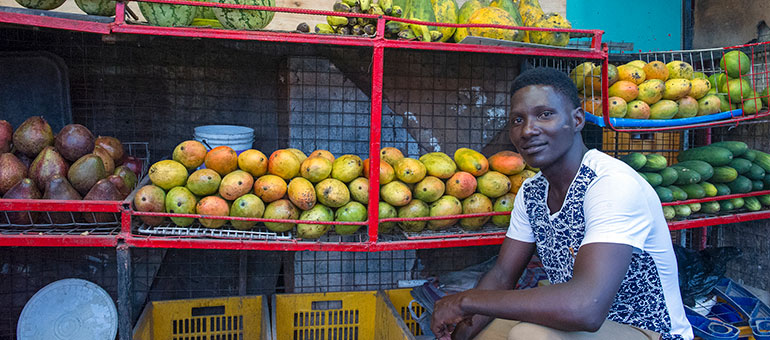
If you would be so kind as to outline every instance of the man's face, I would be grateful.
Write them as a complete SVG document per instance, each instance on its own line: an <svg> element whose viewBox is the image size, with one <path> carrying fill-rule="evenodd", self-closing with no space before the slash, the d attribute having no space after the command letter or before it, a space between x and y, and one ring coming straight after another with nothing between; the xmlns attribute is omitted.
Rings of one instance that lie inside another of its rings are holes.
<svg viewBox="0 0 770 340"><path fill-rule="evenodd" d="M523 88L515 92L511 100L511 109L510 116L511 126L509 135L512 142L527 164L537 168L545 168L561 158L571 147L574 142L575 134L582 129L582 116L576 111L565 97L554 90L552 86L532 85Z"/></svg>

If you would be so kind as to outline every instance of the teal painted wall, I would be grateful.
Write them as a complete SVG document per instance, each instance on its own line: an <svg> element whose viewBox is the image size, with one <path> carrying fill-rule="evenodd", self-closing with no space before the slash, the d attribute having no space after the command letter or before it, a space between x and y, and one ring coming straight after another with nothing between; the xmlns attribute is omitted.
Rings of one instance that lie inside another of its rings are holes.
<svg viewBox="0 0 770 340"><path fill-rule="evenodd" d="M677 50L682 49L682 1L652 0L642 2L602 0L567 0L567 17L573 28L582 29L599 29L604 31L603 41L624 42L634 42L634 52L643 51Z"/></svg>

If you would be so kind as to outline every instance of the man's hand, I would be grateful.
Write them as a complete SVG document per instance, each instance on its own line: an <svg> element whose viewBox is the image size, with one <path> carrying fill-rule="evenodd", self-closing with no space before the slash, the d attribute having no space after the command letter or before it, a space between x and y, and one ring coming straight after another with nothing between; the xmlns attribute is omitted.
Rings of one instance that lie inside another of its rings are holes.
<svg viewBox="0 0 770 340"><path fill-rule="evenodd" d="M449 339L457 324L471 318L472 314L465 313L462 309L462 303L463 301L471 291L467 291L447 296L437 301L434 306L434 310L432 316L431 329L432 331L438 339Z"/></svg>

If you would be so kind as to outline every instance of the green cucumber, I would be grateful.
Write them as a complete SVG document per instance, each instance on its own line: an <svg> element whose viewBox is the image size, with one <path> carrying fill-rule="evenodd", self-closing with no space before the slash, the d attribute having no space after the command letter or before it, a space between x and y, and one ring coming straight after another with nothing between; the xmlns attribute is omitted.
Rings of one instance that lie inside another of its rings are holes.
<svg viewBox="0 0 770 340"><path fill-rule="evenodd" d="M632 152L632 153L622 156L620 159L631 167L635 170L639 170L645 165L647 161L647 157L643 154L636 152Z"/></svg>
<svg viewBox="0 0 770 340"><path fill-rule="evenodd" d="M674 218L676 216L676 212L674 208L671 206L663 206L662 208L664 216L666 220L670 220Z"/></svg>
<svg viewBox="0 0 770 340"><path fill-rule="evenodd" d="M746 177L739 175L734 181L727 183L727 184L730 189L731 193L735 194L752 192L752 185L751 180Z"/></svg>
<svg viewBox="0 0 770 340"><path fill-rule="evenodd" d="M713 184L709 182L702 182L698 184L703 188L705 193L707 197L712 197L717 195L717 189L714 184Z"/></svg>
<svg viewBox="0 0 770 340"><path fill-rule="evenodd" d="M701 177L698 172L686 167L682 167L672 166L677 172L678 176L677 180L675 182L676 185L695 184L701 182Z"/></svg>
<svg viewBox="0 0 770 340"><path fill-rule="evenodd" d="M678 205L674 206L676 216L685 217L686 217L690 216L692 212L690 207L688 206L690 205Z"/></svg>
<svg viewBox="0 0 770 340"><path fill-rule="evenodd" d="M748 146L746 143L739 141L721 141L723 142L718 142L710 144L710 146L716 146L725 148L731 151L734 157L738 157L744 155L748 150Z"/></svg>
<svg viewBox="0 0 770 340"><path fill-rule="evenodd" d="M752 185L752 192L755 191L761 191L764 189L764 185L763 181L755 180L753 180L751 181Z"/></svg>
<svg viewBox="0 0 770 340"><path fill-rule="evenodd" d="M692 213L696 213L700 211L702 207L701 203L691 203L690 205L689 203L690 210L691 208Z"/></svg>
<svg viewBox="0 0 770 340"><path fill-rule="evenodd" d="M658 173L662 176L662 181L660 185L665 186L671 185L675 183L677 181L678 177L678 173L674 168L670 167L667 167L663 169Z"/></svg>
<svg viewBox="0 0 770 340"><path fill-rule="evenodd" d="M770 154L761 151L755 150L756 157L755 158L753 162L763 168L766 172L770 172Z"/></svg>
<svg viewBox="0 0 770 340"><path fill-rule="evenodd" d="M761 204L766 206L769 205L770 205L770 195L760 195L762 196L757 196L757 198L760 202Z"/></svg>
<svg viewBox="0 0 770 340"><path fill-rule="evenodd" d="M739 174L734 168L726 166L719 166L714 168L714 175L709 179L713 183L728 183L733 181L737 178Z"/></svg>
<svg viewBox="0 0 770 340"><path fill-rule="evenodd" d="M684 190L677 186L673 185L666 187L672 191L673 198L676 202L677 201L687 200L688 198L687 194Z"/></svg>
<svg viewBox="0 0 770 340"><path fill-rule="evenodd" d="M663 156L659 154L650 154L646 156L646 161L645 165L641 169L642 171L649 172L656 172L660 171L665 168L668 164L667 159Z"/></svg>
<svg viewBox="0 0 770 340"><path fill-rule="evenodd" d="M688 199L698 199L706 197L706 193L704 189L700 184L694 183L692 184L686 184L681 186L680 188L686 192Z"/></svg>
<svg viewBox="0 0 770 340"><path fill-rule="evenodd" d="M734 209L734 205L728 200L724 200L726 201L719 201L720 209L720 211L730 211Z"/></svg>
<svg viewBox="0 0 770 340"><path fill-rule="evenodd" d="M749 149L740 157L746 159L753 162L755 160L756 156L756 151L754 150Z"/></svg>
<svg viewBox="0 0 770 340"><path fill-rule="evenodd" d="M652 172L645 172L647 173L643 173L644 177L651 186L654 187L661 185L662 180L662 176L658 173Z"/></svg>
<svg viewBox="0 0 770 340"><path fill-rule="evenodd" d="M765 177L766 172L763 168L756 164L752 164L748 172L744 174L747 177L752 180L761 180Z"/></svg>
<svg viewBox="0 0 770 340"><path fill-rule="evenodd" d="M654 188L661 202L671 202L674 200L672 191L668 188L659 186Z"/></svg>
<svg viewBox="0 0 770 340"><path fill-rule="evenodd" d="M734 209L739 209L743 207L745 203L744 199L739 197L737 198L733 198L729 200L733 205Z"/></svg>
<svg viewBox="0 0 770 340"><path fill-rule="evenodd" d="M739 174L743 174L749 171L751 167L753 164L752 162L742 158L735 158L727 165L735 169Z"/></svg>
<svg viewBox="0 0 770 340"><path fill-rule="evenodd" d="M709 213L711 214L719 212L721 207L719 203L715 201L712 201L708 202L703 202L701 205L701 209L700 211L704 213Z"/></svg>
<svg viewBox="0 0 770 340"><path fill-rule="evenodd" d="M747 210L752 211L756 211L761 210L762 206L757 197L746 197L745 199L744 197L745 204L744 206Z"/></svg>
<svg viewBox="0 0 770 340"><path fill-rule="evenodd" d="M699 173L700 176L703 181L710 179L713 175L713 167L706 162L698 160L689 160L691 161L686 161L678 163L673 165L673 167L685 167L690 169Z"/></svg>
<svg viewBox="0 0 770 340"><path fill-rule="evenodd" d="M714 166L728 165L733 158L732 152L728 149L716 146L704 146L702 147L688 149L680 152L677 159L680 162L691 160L702 160ZM769 154L767 158L770 158ZM769 161L768 165L770 165Z"/></svg>
<svg viewBox="0 0 770 340"><path fill-rule="evenodd" d="M731 190L729 186L727 184L721 183L714 183L715 188L716 186L717 192L717 196L731 195Z"/></svg>

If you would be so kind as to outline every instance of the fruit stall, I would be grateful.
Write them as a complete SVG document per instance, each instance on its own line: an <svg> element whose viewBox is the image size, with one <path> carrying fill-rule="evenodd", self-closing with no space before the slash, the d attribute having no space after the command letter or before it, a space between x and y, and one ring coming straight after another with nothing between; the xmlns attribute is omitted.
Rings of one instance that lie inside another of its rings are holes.
<svg viewBox="0 0 770 340"><path fill-rule="evenodd" d="M361 333L388 328L419 336L419 328L393 289L438 274L455 271L488 259L503 241L515 197L522 182L538 172L513 151L506 131L510 84L523 69L545 65L564 71L576 83L590 124L583 130L586 144L625 161L657 190L674 242L695 249L704 249L718 227L770 218L770 145L730 139L731 130L762 123L768 112L767 44L759 43L706 50L613 54L599 30L575 29L559 13L544 13L537 1L465 1L459 8L454 1L341 0L325 9L277 7L273 1L191 1L185 0L75 1L85 14L56 11L63 1L16 0L26 8L0 7L0 195L0 240L5 284L0 295L12 307L0 313L0 338L32 331L19 325L23 307L36 291L59 278L79 277L99 284L116 306L117 338L138 338L162 318L164 308L189 308L207 313L233 296L256 296L248 302L262 313L247 323L259 325L251 337L279 331L282 308L305 305L313 296L287 303L280 294L388 290L388 294L361 292L360 308L379 316L361 325ZM306 19L290 32L265 29L274 15L293 14ZM204 299L175 307L163 307L163 300Z"/></svg>

